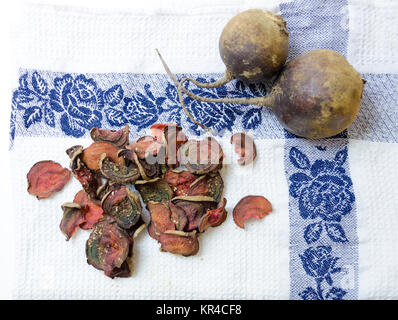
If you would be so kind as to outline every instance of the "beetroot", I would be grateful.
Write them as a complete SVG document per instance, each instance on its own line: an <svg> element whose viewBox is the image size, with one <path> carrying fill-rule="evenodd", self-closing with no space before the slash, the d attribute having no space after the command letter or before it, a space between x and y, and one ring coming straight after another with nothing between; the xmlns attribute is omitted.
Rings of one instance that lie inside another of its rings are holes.
<svg viewBox="0 0 398 320"><path fill-rule="evenodd" d="M182 97L182 90L192 98L200 101L258 105L271 107L279 121L285 129L298 136L315 139L333 136L345 130L354 120L359 110L365 80L361 76L348 62L342 55L332 50L320 49L307 52L297 57L286 64L274 84L271 93L264 97L246 98L224 98L220 99L197 96L183 87L181 81L178 87L181 105L187 113Z"/></svg>
<svg viewBox="0 0 398 320"><path fill-rule="evenodd" d="M202 83L190 78L183 78L180 83L180 86L186 81L190 81L203 88L216 88L224 85L234 79L239 79L246 83L256 82L261 80L270 79L278 74L285 63L288 55L289 36L286 27L286 23L280 15L276 15L269 11L258 9L251 9L242 12L233 17L225 26L219 39L219 49L220 55L226 67L226 71L222 77L216 81L211 83ZM185 108L180 92L180 100L185 112L193 122L210 131L210 129L195 120ZM170 73L162 58L158 52L160 58L165 68ZM177 84L177 80L172 76L173 81ZM179 92L183 89L179 87Z"/></svg>
<svg viewBox="0 0 398 320"><path fill-rule="evenodd" d="M234 79L239 79L247 83L255 82L266 79L270 79L278 73L286 62L288 51L289 36L286 27L286 23L280 15L276 15L269 11L258 9L251 9L242 12L233 17L225 26L219 39L219 49L220 55L226 67L225 74L218 80L212 83L201 83L189 78L184 78L184 81L188 80L193 82L197 85L206 88L214 88L219 87Z"/></svg>

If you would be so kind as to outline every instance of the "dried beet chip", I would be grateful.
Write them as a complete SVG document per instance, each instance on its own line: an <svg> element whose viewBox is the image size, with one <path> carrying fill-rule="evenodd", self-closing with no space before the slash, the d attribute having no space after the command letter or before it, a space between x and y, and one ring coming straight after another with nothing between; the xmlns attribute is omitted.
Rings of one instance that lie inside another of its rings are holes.
<svg viewBox="0 0 398 320"><path fill-rule="evenodd" d="M160 233L158 233L155 229L154 225L151 221L151 224L150 222L147 228L149 236L154 239L158 241L159 241Z"/></svg>
<svg viewBox="0 0 398 320"><path fill-rule="evenodd" d="M132 240L129 236L126 231L119 227L115 220L108 216L108 217L101 219L94 227L86 243L86 249L87 263L100 270L103 270L106 275L112 278L116 276L127 276L131 273L129 265L125 263L132 250Z"/></svg>
<svg viewBox="0 0 398 320"><path fill-rule="evenodd" d="M272 211L272 207L270 202L262 196L246 196L239 201L233 210L233 218L237 226L244 229L244 223L247 219L251 218L262 219Z"/></svg>
<svg viewBox="0 0 398 320"><path fill-rule="evenodd" d="M155 182L161 180L161 178L160 177L156 177L156 178L149 180L135 180L137 181L133 184L137 185L141 185Z"/></svg>
<svg viewBox="0 0 398 320"><path fill-rule="evenodd" d="M71 159L70 163L71 169L73 165L75 162L76 164L76 158L80 157L82 155L84 147L80 145L76 145L67 149L66 152L70 159Z"/></svg>
<svg viewBox="0 0 398 320"><path fill-rule="evenodd" d="M128 166L120 165L114 162L107 158L106 154L102 154L101 156L99 165L102 175L107 178L114 182L119 183L134 183L141 176L138 167L132 164Z"/></svg>
<svg viewBox="0 0 398 320"><path fill-rule="evenodd" d="M187 196L177 196L170 200L174 201L177 200L182 200L196 202L209 202L216 203L216 201L214 198L207 196L197 195L191 196L185 195Z"/></svg>
<svg viewBox="0 0 398 320"><path fill-rule="evenodd" d="M60 230L66 237L67 242L71 238L75 231L81 224L85 222L84 212L79 204L73 203L64 203L61 207L63 211L63 217L60 224Z"/></svg>
<svg viewBox="0 0 398 320"><path fill-rule="evenodd" d="M196 231L188 233L175 230L171 230L161 234L159 238L159 242L161 243L161 250L164 251L185 256L191 256L196 254L199 250L199 243L197 238Z"/></svg>
<svg viewBox="0 0 398 320"><path fill-rule="evenodd" d="M164 232L168 230L175 230L175 224L171 220L171 212L167 204L155 202L150 202L147 204L147 208L150 213L151 218L151 222L150 224L152 229L151 231L155 236L155 240ZM150 234L152 237L151 233Z"/></svg>
<svg viewBox="0 0 398 320"><path fill-rule="evenodd" d="M95 199L96 197L96 191L99 187L101 184L101 180L99 176L95 173L88 169L82 161L78 158L77 161L77 167L72 172L75 177L81 184L83 188L91 199Z"/></svg>
<svg viewBox="0 0 398 320"><path fill-rule="evenodd" d="M137 163L136 161L138 167L141 174L141 177L146 180L152 180L157 177L161 176L161 169L158 163L150 164L143 160L138 159Z"/></svg>
<svg viewBox="0 0 398 320"><path fill-rule="evenodd" d="M162 143L157 140L154 137L150 136L144 136L140 138L133 144L127 146L126 148L131 150L135 152L137 155L139 159L145 159L149 157L150 156L156 156L162 146Z"/></svg>
<svg viewBox="0 0 398 320"><path fill-rule="evenodd" d="M230 143L234 145L234 150L240 157L237 161L239 165L246 165L252 163L256 157L256 148L252 137L244 133L235 133L231 138Z"/></svg>
<svg viewBox="0 0 398 320"><path fill-rule="evenodd" d="M188 171L183 170L179 171L170 170L165 173L164 179L171 187L173 191L176 196L186 195L187 190L192 183L198 178L194 175Z"/></svg>
<svg viewBox="0 0 398 320"><path fill-rule="evenodd" d="M103 197L102 202L102 207L104 212L112 216L116 221L119 226L125 229L131 228L134 224L139 221L142 210L141 203L139 197L134 193L124 186L119 187L121 188L111 191Z"/></svg>
<svg viewBox="0 0 398 320"><path fill-rule="evenodd" d="M99 202L95 200L90 200L87 194L84 190L80 190L75 196L73 202L81 206L84 213L84 222L80 226L83 230L92 229L95 224L103 217L103 210Z"/></svg>
<svg viewBox="0 0 398 320"><path fill-rule="evenodd" d="M65 185L70 179L70 171L59 164L52 161L48 160L46 161L41 161L34 164L30 170L27 175L28 185L28 193L36 196L38 200L50 197L54 193L62 190Z"/></svg>
<svg viewBox="0 0 398 320"><path fill-rule="evenodd" d="M183 210L184 211L187 218L188 222L184 228L183 230L186 231L190 231L195 229L198 228L201 219L204 214L206 213L207 209L201 202L179 201L175 201L175 206Z"/></svg>
<svg viewBox="0 0 398 320"><path fill-rule="evenodd" d="M186 191L186 195L191 196L207 196L213 198L216 202L220 202L223 191L224 185L223 180L219 172L214 172L216 173L211 173L201 176L194 181L189 187Z"/></svg>
<svg viewBox="0 0 398 320"><path fill-rule="evenodd" d="M79 146L75 146L67 150L68 155L71 156L70 167L74 176L81 184L84 189L88 195L90 199L95 199L97 195L96 193L102 182L99 176L94 172L88 169L88 167L82 162L80 158L83 151L83 147Z"/></svg>
<svg viewBox="0 0 398 320"><path fill-rule="evenodd" d="M173 199L172 202L175 206L183 210L188 220L188 225L185 226L184 231L190 231L198 228L201 218L206 214L208 210L212 210L216 208L217 204L212 198L199 196L188 197L186 196L181 196Z"/></svg>
<svg viewBox="0 0 398 320"><path fill-rule="evenodd" d="M198 141L199 140L190 140L180 147L178 151L178 155L179 163L187 168L191 173L198 174L205 174L209 172L221 169L222 165L223 156L223 152L221 147L215 139L210 137L206 137L208 138Z"/></svg>
<svg viewBox="0 0 398 320"><path fill-rule="evenodd" d="M127 145L129 144L129 127L126 123L125 127L119 130L115 130L101 129L96 127L91 129L90 131L90 135L94 142L106 142L110 143L114 145L118 148L123 148Z"/></svg>
<svg viewBox="0 0 398 320"><path fill-rule="evenodd" d="M181 231L187 228L188 226L188 218L184 210L181 208L175 205L170 201L168 204L171 212L171 219L174 224L176 229Z"/></svg>
<svg viewBox="0 0 398 320"><path fill-rule="evenodd" d="M131 276L132 272L132 264L131 260L127 258L122 264L120 268L117 268L117 267L113 269L107 274L106 275L112 279L116 277L122 278L126 278Z"/></svg>
<svg viewBox="0 0 398 320"><path fill-rule="evenodd" d="M173 168L178 166L178 161L177 154L178 148L188 140L184 133L182 132L182 128L178 126L174 125L167 125L164 129L162 135L163 142L165 147L165 162L169 167Z"/></svg>
<svg viewBox="0 0 398 320"><path fill-rule="evenodd" d="M141 219L138 224L137 222L133 227L128 230L129 235L131 236L134 241L142 231L146 228L146 225Z"/></svg>
<svg viewBox="0 0 398 320"><path fill-rule="evenodd" d="M157 140L162 141L162 135L165 127L169 125L176 125L172 123L164 124L157 123L152 125L151 124L150 130L152 134Z"/></svg>
<svg viewBox="0 0 398 320"><path fill-rule="evenodd" d="M70 159L74 158L73 157L78 155L82 153L83 149L83 146L79 145L75 145L67 149L66 152Z"/></svg>
<svg viewBox="0 0 398 320"><path fill-rule="evenodd" d="M157 163L150 164L145 161L147 160L139 159L139 158L137 154L132 150L128 149L123 149L118 152L118 155L123 157L133 164L137 167L141 176L144 180L151 180L157 177L161 174L161 170L159 164Z"/></svg>
<svg viewBox="0 0 398 320"><path fill-rule="evenodd" d="M175 130L176 134L176 141L177 147L178 147L185 143L188 139L184 133L183 134L182 129L181 127L177 125L172 123L167 123L169 124L153 124L150 128L150 130L152 134L157 140L162 142L163 144L164 142L164 133L166 128L169 127L173 127L177 130Z"/></svg>
<svg viewBox="0 0 398 320"><path fill-rule="evenodd" d="M224 197L220 206L219 204L218 208L212 210L208 210L206 214L201 218L198 229L199 229L199 232L203 232L209 227L216 227L222 224L226 219L227 215L227 211L225 210L226 202L227 202L225 198Z"/></svg>
<svg viewBox="0 0 398 320"><path fill-rule="evenodd" d="M145 203L148 203L149 201L158 202L167 202L173 198L173 192L168 184L163 180L158 180L154 182L149 182L145 184L136 184L135 186L142 198Z"/></svg>
<svg viewBox="0 0 398 320"><path fill-rule="evenodd" d="M121 185L121 184L109 181L110 180L106 180L104 184L103 184L99 187L98 188L96 192L96 198L101 200L103 199L105 195L114 190L120 189Z"/></svg>
<svg viewBox="0 0 398 320"><path fill-rule="evenodd" d="M97 171L99 170L99 164L100 158L103 153L114 162L120 165L125 165L125 162L123 158L118 156L118 148L112 144L107 142L95 142L85 149L84 148L81 159L90 170Z"/></svg>

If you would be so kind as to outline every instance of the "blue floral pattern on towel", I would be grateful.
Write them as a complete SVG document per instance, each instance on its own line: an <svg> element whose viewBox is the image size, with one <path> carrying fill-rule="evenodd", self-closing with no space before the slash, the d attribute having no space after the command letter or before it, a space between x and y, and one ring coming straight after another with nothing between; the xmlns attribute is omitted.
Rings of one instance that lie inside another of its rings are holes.
<svg viewBox="0 0 398 320"><path fill-rule="evenodd" d="M308 287L298 294L304 300L341 300L347 292L345 290L333 286L333 281L331 275L337 273L341 272L341 268L337 267L336 264L339 258L332 255L332 248L329 246L319 246L315 247L310 247L304 251L304 252L300 257L304 269L307 274L315 279L316 285L316 289L312 287ZM321 286L324 281L331 287L324 297L323 291Z"/></svg>
<svg viewBox="0 0 398 320"><path fill-rule="evenodd" d="M347 147L340 151L335 156L334 161L322 160L318 159L311 165L306 155L294 146L289 151L289 157L292 164L297 168L301 170L291 175L289 179L290 183L289 192L291 196L298 199L300 215L304 219L321 219L319 222L309 224L305 230L304 236L308 244L318 240L324 227L330 239L336 242L343 242L347 241L343 228L338 224L343 216L350 213L352 209L352 204L355 200L355 196L351 191L352 181L346 174L345 170L342 166L347 158Z"/></svg>
<svg viewBox="0 0 398 320"><path fill-rule="evenodd" d="M68 73L61 78L54 78L54 88L50 92L50 107L56 112L61 113L60 124L63 132L74 137L80 137L84 135L85 131L95 127L101 126L102 115L101 110L104 106L104 96L103 92L91 78L87 79L84 75L79 75L74 78Z"/></svg>
<svg viewBox="0 0 398 320"><path fill-rule="evenodd" d="M72 75L67 73L56 76L47 73L43 75L37 71L27 71L20 76L18 89L14 91L12 100L13 110L11 120L11 140L15 137L15 123L19 114L23 119L25 130L34 130L35 125L40 125L44 133L48 130L62 131L65 135L75 137L83 137L92 127L102 127L119 128L127 123L135 127L134 131L138 132L161 120L180 124L185 122L195 134L200 135L204 130L190 121L183 111L180 105L175 85L165 80L156 83L156 89L152 83L145 82L141 87L136 85L129 95L125 95L126 89L119 83L114 83L109 88L100 86L94 78L83 74ZM263 121L263 108L202 102L186 97L184 101L188 109L198 121L220 133L226 130L230 132L239 118L244 130L256 130ZM235 96L254 97L266 94L266 87L262 84L246 86L241 81L235 81L227 86L211 90L203 89L198 87L190 88L195 94L206 97L219 98ZM205 78L196 76L197 81L206 82L215 81L214 77Z"/></svg>
<svg viewBox="0 0 398 320"><path fill-rule="evenodd" d="M345 288L341 288L335 284L333 277L343 272L339 262L340 258L334 251L334 244L351 242L342 224L343 219L352 212L355 201L351 179L347 174L347 164L348 150L346 145L334 146L335 152L326 146L309 146L306 150L317 149L316 154L327 154L330 159L314 158L315 151L311 152L313 160L296 144L289 148L287 159L290 168L288 177L289 187L289 193L291 197L291 209L292 219L296 227L296 235L302 225L301 234L304 241L302 245L306 250L301 249L297 253L301 265L306 275L313 278L315 285L310 287L306 281L305 286L296 293L301 299L308 300L342 299L348 292ZM331 139L329 144L333 144L335 139ZM341 144L340 140L337 144Z"/></svg>
<svg viewBox="0 0 398 320"><path fill-rule="evenodd" d="M392 109L393 99L385 99L392 96L380 83L383 78L389 87L396 77L384 75L377 79L373 76L363 75L367 82L357 119L375 119L371 126L364 125L364 121L357 121L347 130L329 139L313 140L305 140L285 131L285 160L286 176L289 187L290 261L290 299L318 300L353 299L358 298L358 239L356 229L356 205L352 181L350 177L348 161L348 138L364 139L376 141L396 141L397 125L392 120L396 118ZM280 8L289 32L289 55L290 59L310 50L322 48L332 49L346 56L349 35L348 0L338 0L325 6L324 1L306 0L298 0L281 3ZM370 87L377 88L371 97L367 92ZM368 109L381 115L369 117ZM380 111L383 104L388 112ZM365 97L370 97L368 102Z"/></svg>

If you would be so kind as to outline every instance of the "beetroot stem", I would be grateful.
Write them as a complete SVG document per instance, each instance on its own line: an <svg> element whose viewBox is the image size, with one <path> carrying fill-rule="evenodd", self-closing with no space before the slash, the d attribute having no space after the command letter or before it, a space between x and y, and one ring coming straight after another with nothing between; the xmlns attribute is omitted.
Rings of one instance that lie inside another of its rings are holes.
<svg viewBox="0 0 398 320"><path fill-rule="evenodd" d="M190 98L201 101L205 102L220 103L243 104L259 105L264 106L272 106L273 97L271 93L265 97L243 98L216 98L202 97L195 94L183 87L183 82L190 81L199 86L205 88L214 88L219 87L225 84L234 79L233 75L227 70L223 76L215 82L209 83L202 83L190 78L186 77L179 82L171 71L162 57L157 48L156 50L158 55L167 73L177 87L180 102L183 109L186 114L191 120L193 122L201 127L206 130L214 134L214 131L197 121L193 117L186 107L183 100L182 91L184 91Z"/></svg>
<svg viewBox="0 0 398 320"><path fill-rule="evenodd" d="M190 113L187 108L186 108L182 98L182 94L179 93L179 99L182 107L187 116L189 117L192 122L198 125L212 134L215 135L214 131L203 124L195 120L195 119ZM156 49L156 51L167 73L176 86L178 91L179 83L175 76L171 71L166 63L162 57L158 49Z"/></svg>
<svg viewBox="0 0 398 320"><path fill-rule="evenodd" d="M239 104L262 105L262 106L267 105L271 105L269 100L270 96L265 97L243 98L212 98L199 96L189 91L184 87L182 86L184 82L188 81L192 81L192 79L188 78L183 78L180 82L178 88L179 95L180 94L182 94L182 90L191 98L205 102L224 103Z"/></svg>
<svg viewBox="0 0 398 320"><path fill-rule="evenodd" d="M196 85L203 88L218 88L226 84L232 80L235 79L233 75L227 70L226 71L222 77L215 81L214 82L206 83L199 82L191 78L186 78L188 79Z"/></svg>

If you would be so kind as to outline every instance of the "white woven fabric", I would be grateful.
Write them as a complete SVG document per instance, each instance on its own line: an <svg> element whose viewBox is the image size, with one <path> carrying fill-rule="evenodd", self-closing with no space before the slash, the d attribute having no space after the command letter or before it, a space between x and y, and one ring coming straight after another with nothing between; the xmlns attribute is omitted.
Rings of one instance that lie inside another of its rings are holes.
<svg viewBox="0 0 398 320"><path fill-rule="evenodd" d="M398 73L398 25L397 21L398 9L398 2L394 0L350 0L348 8L349 12L349 28L350 32L349 36L348 51L347 55L349 60L358 71L365 73Z"/></svg>
<svg viewBox="0 0 398 320"><path fill-rule="evenodd" d="M224 67L218 54L218 39L223 27L231 17L241 11L251 8L264 8L269 10L278 11L278 1L234 1L213 2L215 1L173 1L166 4L159 1L149 1L148 6L144 7L122 9L94 9L34 4L28 4L22 8L20 18L13 31L18 63L23 68L32 68L70 72L124 72L147 73L165 73L155 52L155 48L159 49L175 72L224 72Z"/></svg>
<svg viewBox="0 0 398 320"><path fill-rule="evenodd" d="M134 275L127 279L110 279L86 263L85 248L88 232L79 229L68 243L59 230L59 223L62 216L60 205L71 200L80 188L78 181L74 180L67 184L63 191L48 199L39 201L35 198L26 194L26 174L32 163L45 159L52 159L66 166L69 162L64 150L70 146L79 143L87 145L91 142L86 139L42 138L16 139L11 161L18 170L12 192L16 195L18 224L15 297L23 299L280 299L289 297L288 241L288 203L286 202L288 190L284 175L283 158L283 140L266 140L256 142L258 153L262 155L261 161L256 161L254 168L239 169L235 161L224 169L225 196L228 200L227 208L229 216L226 222L217 229L210 230L200 239L200 250L198 254L188 258L160 252L158 243L147 235L146 230L138 237L134 247ZM242 230L234 224L231 213L234 206L244 194L266 194L275 208L274 212L260 222L247 222L246 230ZM222 147L229 159L232 149L228 141L222 141ZM30 155L28 162L25 157L26 153ZM39 150L40 145L46 146Z"/></svg>
<svg viewBox="0 0 398 320"><path fill-rule="evenodd" d="M349 147L350 166L357 199L358 221L358 235L360 243L359 250L359 299L397 299L398 273L397 274L398 258L395 253L398 249L398 225L397 212L398 198L392 190L398 188L398 144L375 143L352 140Z"/></svg>

